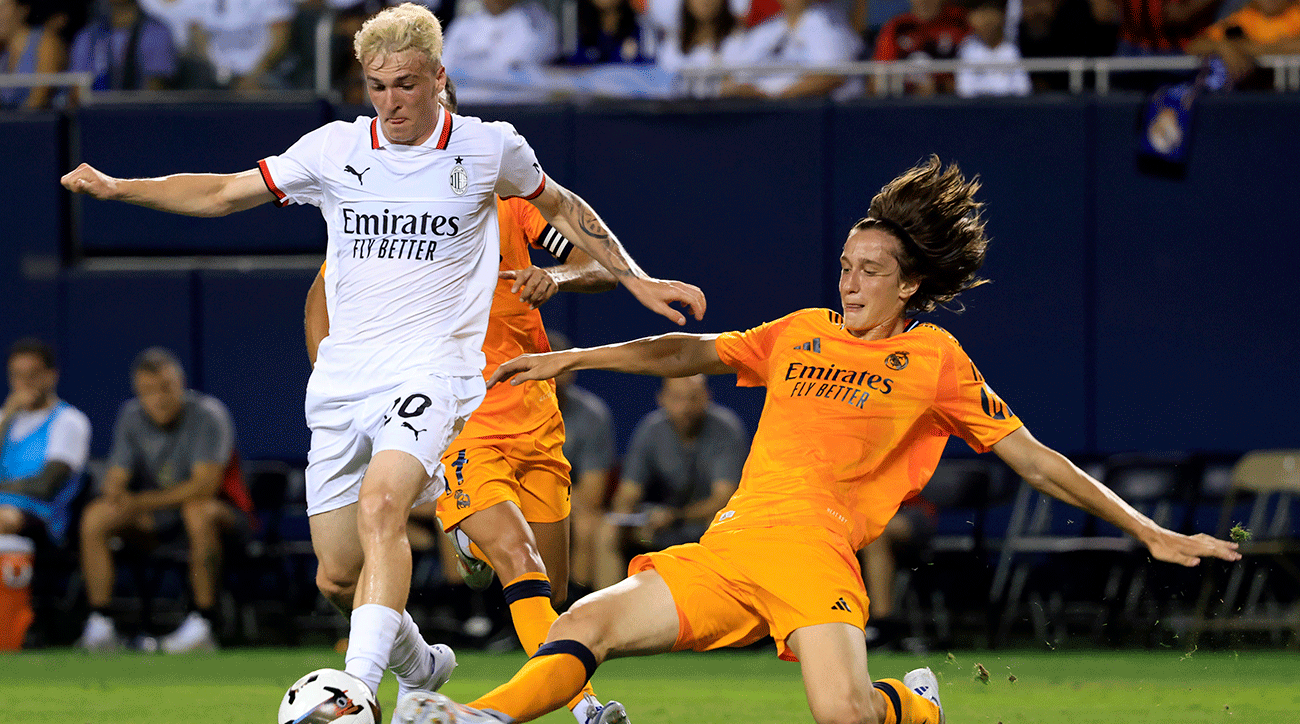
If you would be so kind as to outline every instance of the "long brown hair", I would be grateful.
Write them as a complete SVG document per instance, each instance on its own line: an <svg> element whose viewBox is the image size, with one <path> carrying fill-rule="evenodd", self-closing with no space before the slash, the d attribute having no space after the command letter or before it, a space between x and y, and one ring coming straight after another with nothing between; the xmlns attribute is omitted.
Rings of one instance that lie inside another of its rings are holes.
<svg viewBox="0 0 1300 724"><path fill-rule="evenodd" d="M973 199L981 184L977 176L967 180L955 163L944 168L937 155L931 155L927 160L910 169L884 186L871 201L868 216L855 224L853 231L877 226L898 239L901 249L898 258L902 278L919 281L919 287L907 303L908 313L926 312L953 302L961 292L989 281L976 276L984 261L988 244L982 212L984 204ZM948 307L961 312L961 304Z"/></svg>
<svg viewBox="0 0 1300 724"><path fill-rule="evenodd" d="M696 32L699 26L699 22L691 12L687 1L683 0L681 4L681 11L679 27L680 36L679 40L681 53L686 56L692 49ZM737 25L737 19L730 9L728 0L722 0L717 13L712 19L716 34L714 41L714 49L718 47L723 39L730 35Z"/></svg>

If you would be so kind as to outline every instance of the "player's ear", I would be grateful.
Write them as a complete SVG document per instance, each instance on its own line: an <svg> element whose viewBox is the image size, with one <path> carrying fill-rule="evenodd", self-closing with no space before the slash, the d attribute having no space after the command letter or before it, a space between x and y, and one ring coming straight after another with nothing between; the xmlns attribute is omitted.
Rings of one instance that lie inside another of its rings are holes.
<svg viewBox="0 0 1300 724"><path fill-rule="evenodd" d="M905 303L918 291L921 282L921 278L907 278L900 275L899 286L899 299Z"/></svg>

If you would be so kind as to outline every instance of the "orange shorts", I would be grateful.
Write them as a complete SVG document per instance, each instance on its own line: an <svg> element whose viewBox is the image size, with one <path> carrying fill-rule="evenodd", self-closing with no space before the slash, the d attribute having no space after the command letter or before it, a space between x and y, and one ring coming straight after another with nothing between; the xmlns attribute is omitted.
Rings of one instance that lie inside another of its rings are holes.
<svg viewBox="0 0 1300 724"><path fill-rule="evenodd" d="M707 532L699 543L681 545L634 558L629 565L629 576L654 568L670 587L681 627L673 650L705 650L750 644L769 634L775 638L780 659L798 661L786 644L787 637L798 628L839 621L863 629L867 618L868 601L857 560L847 541L825 529L806 525Z"/></svg>
<svg viewBox="0 0 1300 724"><path fill-rule="evenodd" d="M567 518L570 512L570 466L563 454L564 432L562 418L557 414L541 427L529 433L510 436L456 439L442 458L447 480L447 490L437 501L438 515L445 529L450 530L471 514L503 502L512 502L519 507L528 523L553 523Z"/></svg>

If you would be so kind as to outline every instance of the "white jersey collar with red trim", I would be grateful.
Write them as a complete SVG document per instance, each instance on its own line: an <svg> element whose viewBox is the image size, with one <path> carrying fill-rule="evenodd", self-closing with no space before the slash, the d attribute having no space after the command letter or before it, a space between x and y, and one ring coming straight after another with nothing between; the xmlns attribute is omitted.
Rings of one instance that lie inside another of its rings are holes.
<svg viewBox="0 0 1300 724"><path fill-rule="evenodd" d="M441 109L441 113L438 118L432 133L426 141L419 145L425 148L437 150L443 150L447 147L454 124L452 114L445 109ZM376 151L390 146L407 144L396 144L387 139L378 117L372 119L370 126L371 147Z"/></svg>

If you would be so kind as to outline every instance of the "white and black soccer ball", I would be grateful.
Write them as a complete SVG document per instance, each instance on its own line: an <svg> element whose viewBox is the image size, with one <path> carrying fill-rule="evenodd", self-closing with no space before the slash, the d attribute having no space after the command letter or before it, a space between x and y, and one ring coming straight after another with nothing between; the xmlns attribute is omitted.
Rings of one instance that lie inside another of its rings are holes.
<svg viewBox="0 0 1300 724"><path fill-rule="evenodd" d="M284 695L279 708L277 724L380 724L382 720L378 704L367 685L359 679L342 671L331 669L320 669L304 676L292 685Z"/></svg>

